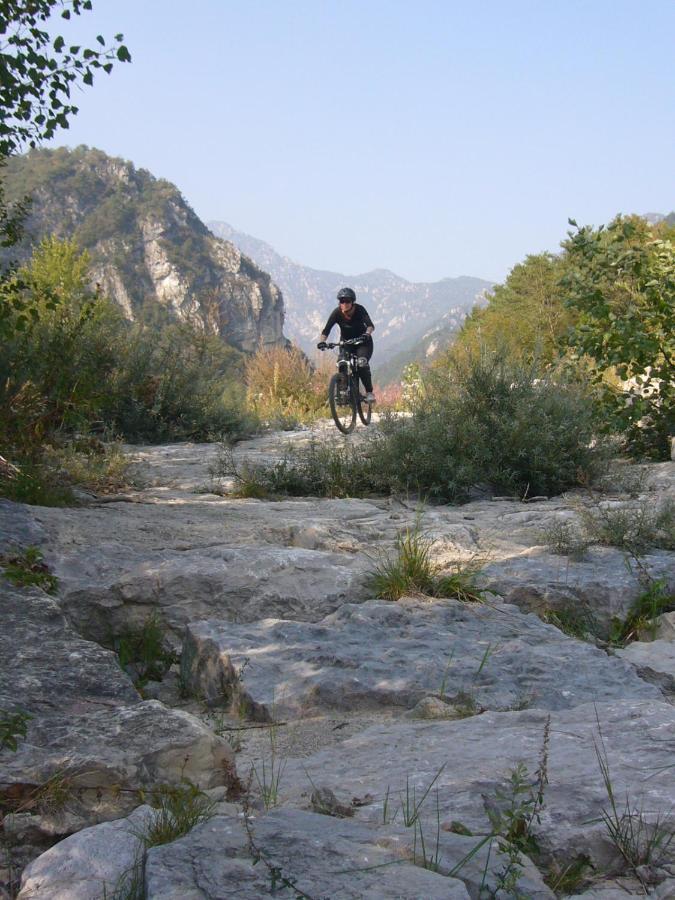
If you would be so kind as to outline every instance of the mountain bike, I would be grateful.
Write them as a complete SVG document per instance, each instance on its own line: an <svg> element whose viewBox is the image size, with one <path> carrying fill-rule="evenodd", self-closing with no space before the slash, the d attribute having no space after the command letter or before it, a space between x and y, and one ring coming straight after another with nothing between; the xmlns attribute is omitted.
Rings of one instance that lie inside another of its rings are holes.
<svg viewBox="0 0 675 900"><path fill-rule="evenodd" d="M351 433L355 427L357 414L365 426L370 424L372 412L371 404L367 402L361 390L360 380L358 375L359 361L355 348L365 341L363 337L326 344L326 349L340 348L340 353L336 364L337 372L329 379L328 396L332 417L338 429L345 434Z"/></svg>

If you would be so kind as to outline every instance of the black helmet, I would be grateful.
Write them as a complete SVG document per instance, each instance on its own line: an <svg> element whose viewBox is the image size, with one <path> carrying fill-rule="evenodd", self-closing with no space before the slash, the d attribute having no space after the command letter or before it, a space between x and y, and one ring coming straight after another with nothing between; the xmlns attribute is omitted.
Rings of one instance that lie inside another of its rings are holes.
<svg viewBox="0 0 675 900"><path fill-rule="evenodd" d="M356 296L355 291L348 287L346 287L339 290L337 294L337 301L347 301L356 302Z"/></svg>

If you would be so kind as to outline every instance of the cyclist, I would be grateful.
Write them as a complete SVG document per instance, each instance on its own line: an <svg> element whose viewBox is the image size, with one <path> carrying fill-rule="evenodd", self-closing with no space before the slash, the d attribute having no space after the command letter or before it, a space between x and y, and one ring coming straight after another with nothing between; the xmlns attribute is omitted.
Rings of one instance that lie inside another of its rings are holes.
<svg viewBox="0 0 675 900"><path fill-rule="evenodd" d="M359 359L359 375L366 392L365 400L369 403L375 403L371 373L369 362L373 352L373 343L371 335L374 330L374 325L368 313L364 307L356 303L356 295L353 289L346 287L338 291L337 295L338 305L331 313L320 337L317 348L325 351L327 338L335 324L339 325L342 341L362 336L366 336L365 340L354 349Z"/></svg>

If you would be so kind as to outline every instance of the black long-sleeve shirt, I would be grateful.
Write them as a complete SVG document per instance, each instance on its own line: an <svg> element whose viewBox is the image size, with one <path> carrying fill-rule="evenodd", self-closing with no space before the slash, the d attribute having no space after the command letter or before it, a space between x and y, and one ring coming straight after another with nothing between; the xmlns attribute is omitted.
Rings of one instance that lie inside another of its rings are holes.
<svg viewBox="0 0 675 900"><path fill-rule="evenodd" d="M327 337L335 324L339 326L342 340L346 340L358 337L365 333L368 327L374 328L373 322L365 308L359 304L354 304L354 311L352 316L348 319L341 310L339 306L332 311L322 332Z"/></svg>

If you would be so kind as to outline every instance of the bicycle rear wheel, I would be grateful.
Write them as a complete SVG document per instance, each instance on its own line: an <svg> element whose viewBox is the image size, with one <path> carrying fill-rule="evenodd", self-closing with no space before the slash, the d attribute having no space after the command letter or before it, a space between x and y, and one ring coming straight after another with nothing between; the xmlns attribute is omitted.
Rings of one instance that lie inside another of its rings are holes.
<svg viewBox="0 0 675 900"><path fill-rule="evenodd" d="M356 419L356 395L354 390L352 379L345 375L337 373L331 377L328 391L331 413L337 427L342 433L347 434L354 430Z"/></svg>
<svg viewBox="0 0 675 900"><path fill-rule="evenodd" d="M357 384L356 388L357 406L358 415L364 425L369 425L371 421L372 411L372 404L365 401L365 397L362 393L360 384Z"/></svg>

